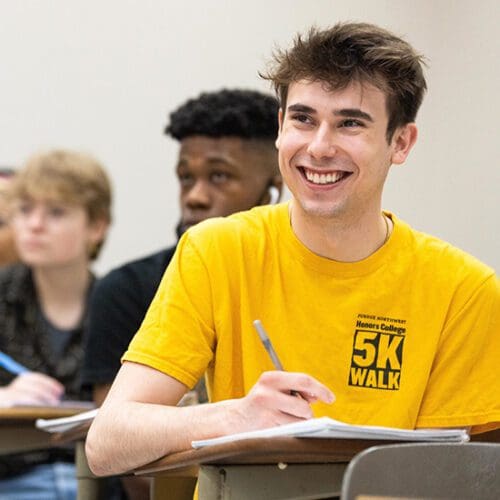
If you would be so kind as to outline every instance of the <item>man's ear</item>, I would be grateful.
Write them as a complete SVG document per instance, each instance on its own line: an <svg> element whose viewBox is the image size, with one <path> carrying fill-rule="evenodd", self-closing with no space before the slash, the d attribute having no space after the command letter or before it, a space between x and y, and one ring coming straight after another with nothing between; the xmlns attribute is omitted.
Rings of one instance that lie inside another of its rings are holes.
<svg viewBox="0 0 500 500"><path fill-rule="evenodd" d="M393 136L392 141L394 149L391 158L391 163L399 165L405 162L412 148L416 142L418 134L416 123L409 123L396 130Z"/></svg>
<svg viewBox="0 0 500 500"><path fill-rule="evenodd" d="M104 241L110 224L110 221L106 219L99 219L89 223L89 227L87 245L87 253L90 260L94 260L97 256L99 252L99 249Z"/></svg>
<svg viewBox="0 0 500 500"><path fill-rule="evenodd" d="M270 185L276 187L279 193L281 199L283 188L283 180L281 174L276 174L272 179L270 183Z"/></svg>
<svg viewBox="0 0 500 500"><path fill-rule="evenodd" d="M282 108L280 108L278 112L278 124L279 126L278 131L278 135L276 140L275 143L276 148L279 149L281 138L281 133L283 122L283 115Z"/></svg>
<svg viewBox="0 0 500 500"><path fill-rule="evenodd" d="M104 219L100 219L93 221L90 225L90 240L92 244L98 244L104 240L105 238L110 224L108 220Z"/></svg>
<svg viewBox="0 0 500 500"><path fill-rule="evenodd" d="M279 202L281 198L282 194L283 184L282 178L280 174L277 174L270 179L268 183L266 192L261 201L262 204L275 204Z"/></svg>

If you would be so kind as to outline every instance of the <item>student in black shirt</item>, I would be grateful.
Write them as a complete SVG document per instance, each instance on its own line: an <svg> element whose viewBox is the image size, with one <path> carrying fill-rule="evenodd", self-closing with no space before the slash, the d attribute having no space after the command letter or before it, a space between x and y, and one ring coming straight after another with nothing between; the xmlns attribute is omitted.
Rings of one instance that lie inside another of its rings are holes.
<svg viewBox="0 0 500 500"><path fill-rule="evenodd" d="M240 90L223 90L201 94L198 98L189 100L172 113L165 133L181 143L175 172L180 186L180 199L181 219L176 229L178 238L191 226L205 219L227 215L259 205L278 202L282 184L279 172L275 143L278 127L278 102L273 96L254 91ZM91 298L88 341L82 377L83 387L92 387L95 402L99 405L103 402L120 365L120 359L141 323L167 266L175 251L175 245L149 256L133 261L113 270L97 282ZM203 379L185 399L184 403L205 402L207 398ZM123 478L127 490L132 498L141 498L138 482ZM143 487L143 496L147 499L147 488Z"/></svg>

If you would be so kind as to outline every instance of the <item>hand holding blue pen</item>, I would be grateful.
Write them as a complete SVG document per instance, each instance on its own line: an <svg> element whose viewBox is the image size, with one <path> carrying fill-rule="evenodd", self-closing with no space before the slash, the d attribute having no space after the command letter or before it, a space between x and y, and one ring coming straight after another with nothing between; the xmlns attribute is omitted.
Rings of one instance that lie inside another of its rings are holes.
<svg viewBox="0 0 500 500"><path fill-rule="evenodd" d="M6 354L0 351L0 367L1 367L11 373L11 374L18 375L29 372L30 370L16 361L12 358Z"/></svg>
<svg viewBox="0 0 500 500"><path fill-rule="evenodd" d="M34 404L57 405L64 394L64 386L54 378L42 373L32 371L19 363L3 352L0 351L0 369L4 369L16 376L9 384L0 388L0 406L15 404L25 404L30 405Z"/></svg>

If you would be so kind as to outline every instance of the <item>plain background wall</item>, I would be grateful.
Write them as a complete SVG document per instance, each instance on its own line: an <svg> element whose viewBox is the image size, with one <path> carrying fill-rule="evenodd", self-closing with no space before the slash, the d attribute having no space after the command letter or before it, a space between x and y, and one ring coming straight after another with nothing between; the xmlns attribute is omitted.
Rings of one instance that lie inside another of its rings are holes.
<svg viewBox="0 0 500 500"><path fill-rule="evenodd" d="M498 123L500 112L500 60L499 9L497 0L302 0L214 0L208 1L128 0L27 0L0 3L0 164L19 166L33 152L53 147L75 148L95 154L108 168L115 190L114 225L96 269L99 274L129 259L138 257L175 242L173 229L178 219L177 184L173 174L178 145L162 134L169 112L182 102L204 90L232 87L270 89L256 74L264 67L274 45L288 45L297 31L303 31L313 23L323 27L342 20L372 21L403 35L428 58L429 91L417 120L420 130L419 140L406 165L394 168L386 188L384 207L393 211L419 229L433 233L470 252L500 270L499 201L500 177Z"/></svg>

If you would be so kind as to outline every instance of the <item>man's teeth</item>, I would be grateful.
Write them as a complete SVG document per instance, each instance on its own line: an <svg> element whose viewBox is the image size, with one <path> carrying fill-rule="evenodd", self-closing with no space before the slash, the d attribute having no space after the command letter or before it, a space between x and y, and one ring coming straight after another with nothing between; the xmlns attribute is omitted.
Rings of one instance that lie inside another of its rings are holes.
<svg viewBox="0 0 500 500"><path fill-rule="evenodd" d="M312 182L315 184L327 184L334 183L343 177L344 173L342 172L338 172L325 174L321 174L315 173L305 170L306 177L308 181Z"/></svg>

